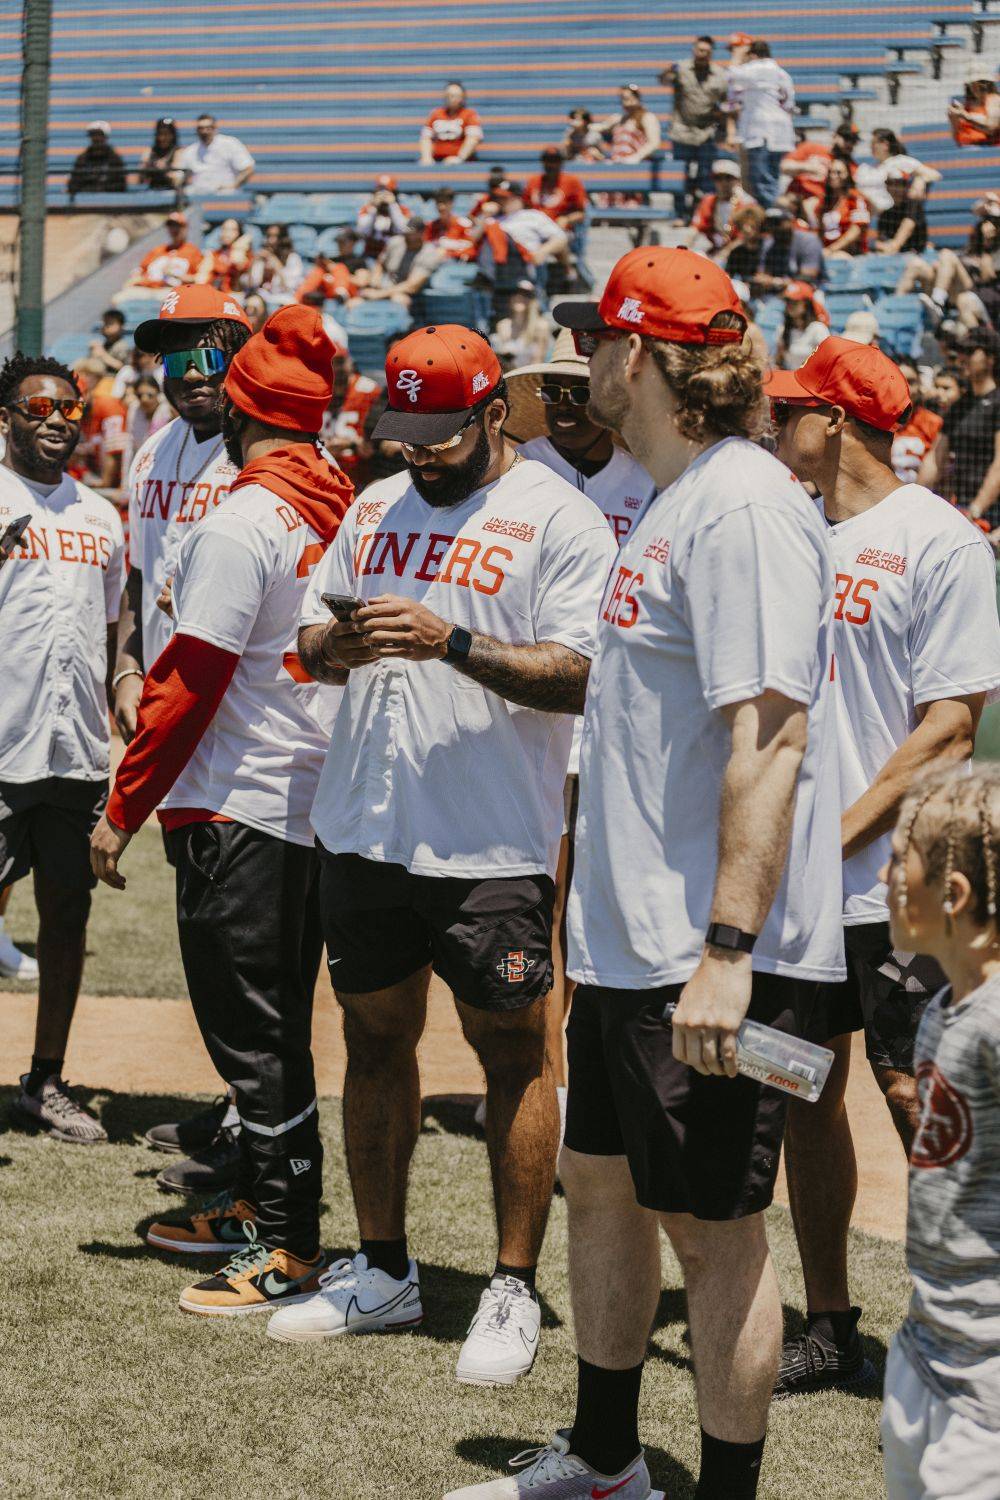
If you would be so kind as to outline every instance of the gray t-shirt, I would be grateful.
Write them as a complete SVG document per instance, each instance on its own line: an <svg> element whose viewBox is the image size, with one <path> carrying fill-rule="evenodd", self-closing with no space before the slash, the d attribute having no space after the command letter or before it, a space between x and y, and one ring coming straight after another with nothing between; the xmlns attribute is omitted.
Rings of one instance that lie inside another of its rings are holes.
<svg viewBox="0 0 1000 1500"><path fill-rule="evenodd" d="M726 69L715 63L710 64L707 72L699 76L691 59L686 59L677 65L674 82L674 106L669 138L675 142L688 145L700 145L713 137L719 124L717 111L727 95L728 82Z"/></svg>
<svg viewBox="0 0 1000 1500"><path fill-rule="evenodd" d="M958 1004L949 1003L950 990L942 991L926 1008L916 1039L915 1064L922 1114L910 1158L907 1257L914 1288L908 1314L899 1334L900 1345L928 1386L977 1423L1000 1432L1000 976L992 978Z"/></svg>
<svg viewBox="0 0 1000 1500"><path fill-rule="evenodd" d="M424 271L429 275L440 265L444 256L430 244L424 244L416 249L409 248L403 234L390 239L383 254L382 265L385 275L390 282L397 285L407 280L413 271Z"/></svg>

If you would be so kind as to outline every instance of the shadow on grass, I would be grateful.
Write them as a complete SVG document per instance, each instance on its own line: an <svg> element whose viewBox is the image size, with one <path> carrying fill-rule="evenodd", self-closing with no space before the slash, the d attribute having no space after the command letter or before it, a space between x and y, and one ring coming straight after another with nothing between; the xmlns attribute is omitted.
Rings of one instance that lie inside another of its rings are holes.
<svg viewBox="0 0 1000 1500"><path fill-rule="evenodd" d="M509 1474L508 1463L511 1457L544 1444L548 1436L536 1434L527 1438L471 1438L462 1440L455 1445L455 1453L462 1459L495 1473ZM662 1449L646 1446L645 1457L654 1487L664 1489L670 1500L689 1500L694 1492L695 1480L687 1466Z"/></svg>
<svg viewBox="0 0 1000 1500"><path fill-rule="evenodd" d="M424 1097L422 1104L422 1130L435 1125L441 1132L467 1138L484 1140L483 1131L475 1124L474 1115L482 1096L478 1094L450 1094Z"/></svg>
<svg viewBox="0 0 1000 1500"><path fill-rule="evenodd" d="M447 1342L464 1340L487 1279L481 1274L421 1261L419 1267L422 1298L425 1314L424 1322L417 1331L417 1336ZM543 1328L558 1328L563 1322L541 1294L539 1300Z"/></svg>

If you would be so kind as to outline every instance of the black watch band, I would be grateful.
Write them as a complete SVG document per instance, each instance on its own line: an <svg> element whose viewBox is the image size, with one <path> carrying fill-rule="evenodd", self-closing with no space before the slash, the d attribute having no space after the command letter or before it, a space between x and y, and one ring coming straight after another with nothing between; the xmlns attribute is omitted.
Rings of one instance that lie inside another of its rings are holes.
<svg viewBox="0 0 1000 1500"><path fill-rule="evenodd" d="M705 937L705 943L718 948L751 954L757 941L757 935L746 932L737 927L717 922L708 925Z"/></svg>
<svg viewBox="0 0 1000 1500"><path fill-rule="evenodd" d="M470 631L463 627L455 625L452 630L446 645L445 660L452 663L462 663L467 660L471 650L472 640L472 635Z"/></svg>

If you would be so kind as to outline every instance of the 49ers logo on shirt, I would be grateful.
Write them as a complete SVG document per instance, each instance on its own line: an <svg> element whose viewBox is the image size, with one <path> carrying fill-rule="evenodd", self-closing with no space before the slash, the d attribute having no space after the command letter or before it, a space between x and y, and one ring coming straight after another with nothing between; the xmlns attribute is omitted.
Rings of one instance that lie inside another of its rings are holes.
<svg viewBox="0 0 1000 1500"><path fill-rule="evenodd" d="M523 950L514 950L508 952L496 966L497 971L505 981L511 984L521 983L526 977L530 969L535 966L535 959L527 958Z"/></svg>
<svg viewBox="0 0 1000 1500"><path fill-rule="evenodd" d="M916 1068L916 1079L921 1106L921 1115L909 1162L914 1168L925 1169L949 1166L965 1155L972 1145L973 1135L972 1117L967 1101L934 1063L926 1060Z"/></svg>
<svg viewBox="0 0 1000 1500"><path fill-rule="evenodd" d="M405 537L397 532L376 530L359 536L354 549L354 569L356 577L381 575L389 571L399 578L404 576L410 563L420 561L412 574L416 580L465 587L485 596L492 596L498 593L506 577L502 562L514 563L514 553L507 547L496 544L486 546L476 538L433 533L423 538L420 532L410 532Z"/></svg>

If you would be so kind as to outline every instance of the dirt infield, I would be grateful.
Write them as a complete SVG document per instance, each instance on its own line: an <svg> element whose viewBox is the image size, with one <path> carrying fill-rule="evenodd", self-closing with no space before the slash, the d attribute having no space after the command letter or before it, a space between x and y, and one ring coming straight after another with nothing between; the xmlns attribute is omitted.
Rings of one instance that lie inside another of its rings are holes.
<svg viewBox="0 0 1000 1500"><path fill-rule="evenodd" d="M71 1079L92 1088L129 1093L214 1093L220 1083L202 1045L190 1006L185 1001L114 996L82 997L70 1041L66 1072ZM885 1238L901 1239L905 1228L906 1173L903 1153L857 1038L848 1099L859 1164L859 1196L854 1226ZM448 989L436 980L432 986L427 1029L419 1050L423 1095L480 1095L484 1084L477 1060L462 1035ZM336 1096L343 1092L344 1054L341 1019L326 974L322 973L318 990L313 1040L319 1095ZM0 1084L15 1084L19 1068L30 1055L35 1011L35 996L0 992ZM780 1202L787 1202L783 1177L778 1192Z"/></svg>

